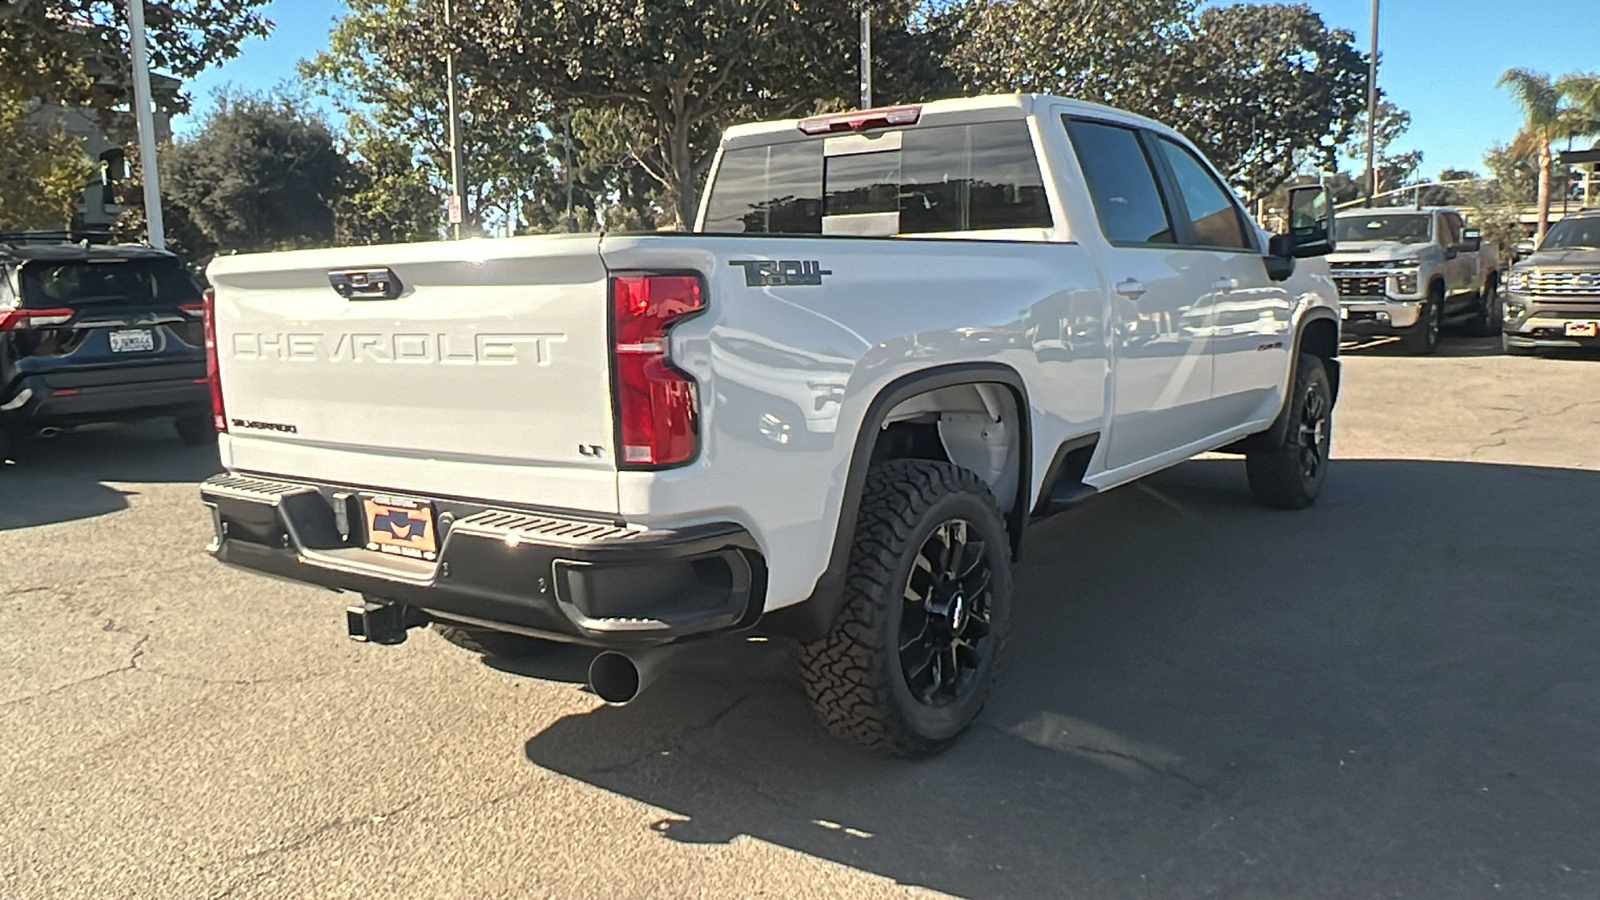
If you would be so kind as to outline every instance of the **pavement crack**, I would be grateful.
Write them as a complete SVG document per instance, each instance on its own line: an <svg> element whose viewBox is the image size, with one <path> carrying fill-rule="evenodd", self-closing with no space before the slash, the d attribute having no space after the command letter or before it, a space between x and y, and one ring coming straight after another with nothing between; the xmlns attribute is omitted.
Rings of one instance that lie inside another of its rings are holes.
<svg viewBox="0 0 1600 900"><path fill-rule="evenodd" d="M398 806L388 810L332 820L317 826L295 839L265 847L239 855L224 858L221 862L226 863L251 862L292 852L312 844L331 833L352 830L386 821L419 803L424 798L414 797Z"/></svg>

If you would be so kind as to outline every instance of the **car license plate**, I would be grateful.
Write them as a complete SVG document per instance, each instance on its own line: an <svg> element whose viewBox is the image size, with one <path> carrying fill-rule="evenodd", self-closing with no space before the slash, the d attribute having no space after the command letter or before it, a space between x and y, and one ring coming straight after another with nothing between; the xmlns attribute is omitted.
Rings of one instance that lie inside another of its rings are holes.
<svg viewBox="0 0 1600 900"><path fill-rule="evenodd" d="M433 511L430 504L421 501L391 496L376 495L362 497L367 549L413 558L431 561L437 559L437 544Z"/></svg>
<svg viewBox="0 0 1600 900"><path fill-rule="evenodd" d="M110 345L112 352L129 352L150 351L154 349L153 331L147 329L133 329L127 330L114 331L110 333Z"/></svg>
<svg viewBox="0 0 1600 900"><path fill-rule="evenodd" d="M1565 322L1565 335L1569 337L1595 337L1600 334L1600 323L1591 321L1587 322Z"/></svg>

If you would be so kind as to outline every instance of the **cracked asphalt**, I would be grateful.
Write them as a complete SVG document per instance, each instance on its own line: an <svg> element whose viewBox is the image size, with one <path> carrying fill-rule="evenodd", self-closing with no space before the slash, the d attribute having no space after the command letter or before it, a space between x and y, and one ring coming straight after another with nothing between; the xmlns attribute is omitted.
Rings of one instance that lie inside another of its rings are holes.
<svg viewBox="0 0 1600 900"><path fill-rule="evenodd" d="M26 445L0 483L0 898L403 897L734 897L1433 898L1600 897L1600 625L1596 519L1600 504L1600 359L1499 357L1486 343L1456 339L1437 358L1407 359L1382 346L1349 349L1331 472L1321 504L1303 514L1251 506L1237 460L1206 457L1092 501L1031 531L1020 568L1006 674L978 725L948 754L920 764L866 758L829 740L811 721L783 644L732 640L698 646L632 706L609 709L579 688L585 653L564 647L534 661L480 660L423 631L395 649L360 646L344 639L341 596L224 569L202 552L210 530L193 488L216 461L177 442L162 424L75 434Z"/></svg>

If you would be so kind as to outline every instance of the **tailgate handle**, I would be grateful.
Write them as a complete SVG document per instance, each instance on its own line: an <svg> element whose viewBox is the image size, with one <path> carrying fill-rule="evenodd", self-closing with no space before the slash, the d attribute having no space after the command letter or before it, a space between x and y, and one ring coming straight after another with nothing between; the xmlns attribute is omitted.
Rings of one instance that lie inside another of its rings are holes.
<svg viewBox="0 0 1600 900"><path fill-rule="evenodd" d="M349 300L396 299L402 293L403 285L391 269L384 267L374 268L358 268L331 270L327 273L330 284L337 293Z"/></svg>

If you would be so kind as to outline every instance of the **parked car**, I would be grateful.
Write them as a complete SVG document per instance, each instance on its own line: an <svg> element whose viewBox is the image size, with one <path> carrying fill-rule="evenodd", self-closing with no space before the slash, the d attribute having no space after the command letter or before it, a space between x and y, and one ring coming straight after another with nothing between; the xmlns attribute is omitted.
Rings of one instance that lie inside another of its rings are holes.
<svg viewBox="0 0 1600 900"><path fill-rule="evenodd" d="M1011 562L1030 523L1086 497L1219 447L1244 454L1251 494L1266 506L1298 509L1314 503L1324 483L1339 374L1337 299L1321 256L1331 248L1331 202L1322 187L1294 188L1292 233L1267 236L1190 142L1152 119L1058 97L1005 95L734 127L723 136L693 234L552 236L227 256L210 264L225 473L202 485L222 562L364 596L346 611L352 637L389 644L430 620L463 645L493 653L537 652L545 639L603 647L590 669L590 686L606 701L629 701L678 647L708 650L707 635L751 632L798 640L804 680L820 719L837 735L887 754L922 755L946 746L972 721L988 694L1011 615ZM1170 324L1159 340L1121 340L1160 319ZM1203 320L1225 310L1232 327L1207 329Z"/></svg>
<svg viewBox="0 0 1600 900"><path fill-rule="evenodd" d="M1600 210L1571 214L1552 226L1535 253L1513 267L1507 276L1505 304L1504 348L1508 353L1530 354L1541 348L1600 348Z"/></svg>
<svg viewBox="0 0 1600 900"><path fill-rule="evenodd" d="M1477 230L1466 227L1462 212L1448 208L1417 209L1358 209L1339 212L1335 228L1340 250L1328 258L1340 295L1344 334L1354 336L1399 335L1410 353L1431 354L1437 347L1442 328L1458 319L1475 335L1491 336L1500 334L1499 265L1494 245L1483 243Z"/></svg>
<svg viewBox="0 0 1600 900"><path fill-rule="evenodd" d="M215 441L203 332L201 287L173 254L143 246L75 244L54 235L0 235L0 460L15 439L87 424L173 417L180 437L193 445Z"/></svg>

